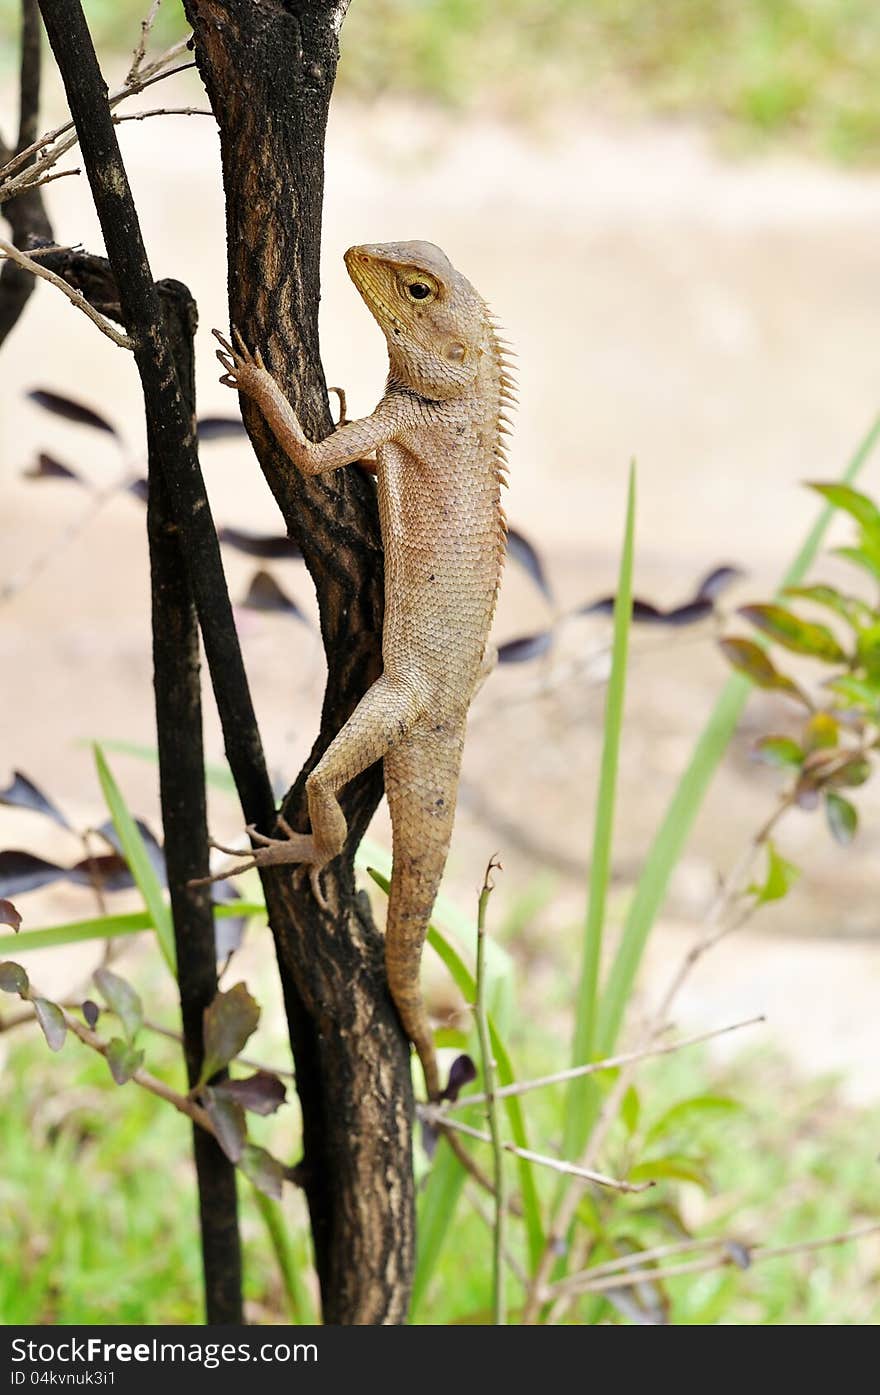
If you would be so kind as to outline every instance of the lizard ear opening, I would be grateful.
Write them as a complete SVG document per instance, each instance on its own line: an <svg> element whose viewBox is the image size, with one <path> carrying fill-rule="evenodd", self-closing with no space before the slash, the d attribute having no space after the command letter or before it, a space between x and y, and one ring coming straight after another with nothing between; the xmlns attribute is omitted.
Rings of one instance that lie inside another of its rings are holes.
<svg viewBox="0 0 880 1395"><path fill-rule="evenodd" d="M467 357L467 346L460 341L455 340L449 343L446 348L445 352L445 356L450 362L457 363L463 363Z"/></svg>

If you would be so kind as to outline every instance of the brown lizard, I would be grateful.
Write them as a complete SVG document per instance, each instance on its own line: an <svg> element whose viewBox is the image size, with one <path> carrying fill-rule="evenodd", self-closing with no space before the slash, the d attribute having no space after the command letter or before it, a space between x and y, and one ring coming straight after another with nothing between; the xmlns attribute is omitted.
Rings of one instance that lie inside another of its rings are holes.
<svg viewBox="0 0 880 1395"><path fill-rule="evenodd" d="M282 823L283 839L253 835L259 846L245 867L298 863L307 865L316 897L323 903L319 871L343 849L347 825L336 794L356 775L381 758L393 832L393 865L387 918L385 958L390 990L404 1027L422 1062L429 1100L439 1098L441 1090L434 1045L419 986L422 947L450 845L469 703L497 657L488 642L504 562L506 523L500 501L509 421L504 409L514 401L509 352L484 301L439 248L425 241L351 247L344 259L352 280L387 338L390 368L384 395L371 416L344 423L319 444L308 441L293 410L265 366L259 351L249 352L234 330L235 348L216 331L224 383L253 399L296 468L309 476L350 464L375 450L379 509L385 559L384 669L306 780L312 834L298 834Z"/></svg>

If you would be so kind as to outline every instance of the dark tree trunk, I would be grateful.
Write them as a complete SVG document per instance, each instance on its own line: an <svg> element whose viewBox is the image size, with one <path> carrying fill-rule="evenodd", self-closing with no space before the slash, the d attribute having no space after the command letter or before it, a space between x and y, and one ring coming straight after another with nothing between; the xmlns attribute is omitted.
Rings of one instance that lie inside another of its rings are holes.
<svg viewBox="0 0 880 1395"><path fill-rule="evenodd" d="M309 1031L293 1030L304 1125L303 1181L310 1207L326 1322L391 1324L405 1319L414 1257L414 1204L411 1165L411 1094L409 1050L386 990L381 938L355 888L352 857L383 792L379 765L351 784L342 796L350 832L346 851L323 874L329 916L283 870L265 881L281 960L292 976L310 1019ZM308 433L318 440L332 428L318 345L319 266L325 129L338 56L338 31L348 4L262 0L183 0L196 39L196 58L219 125L227 210L230 319L250 345L259 345L271 370L294 403ZM374 484L355 468L307 481L291 466L253 406L243 401L244 415L259 461L291 535L299 543L317 589L329 673L320 731L306 767L284 801L284 813L295 828L308 829L304 798L305 777L381 670L382 560Z"/></svg>
<svg viewBox="0 0 880 1395"><path fill-rule="evenodd" d="M20 153L37 139L40 90L42 28L37 0L22 0L21 60L20 65L20 113L18 137L14 152L6 148L0 139L0 167L15 153ZM51 240L51 226L43 204L42 192L39 187L24 192L0 208L9 223L14 244L25 250L33 241ZM0 346L17 323L34 288L34 276L13 262L8 260L0 270Z"/></svg>
<svg viewBox="0 0 880 1395"><path fill-rule="evenodd" d="M189 1084L193 1086L200 1077L203 1055L203 1015L217 991L214 921L209 888L189 886L191 879L204 878L208 871L208 842L201 707L199 635L196 611L168 489L152 449L152 432L148 429L150 456L148 514L151 573L154 678L165 855L174 926L185 1057ZM209 1325L242 1324L242 1270L235 1168L212 1135L193 1124L193 1141L198 1187L206 1320ZM197 321L196 307L185 286L175 282L160 283L165 325L182 395L194 426L195 394L193 342Z"/></svg>

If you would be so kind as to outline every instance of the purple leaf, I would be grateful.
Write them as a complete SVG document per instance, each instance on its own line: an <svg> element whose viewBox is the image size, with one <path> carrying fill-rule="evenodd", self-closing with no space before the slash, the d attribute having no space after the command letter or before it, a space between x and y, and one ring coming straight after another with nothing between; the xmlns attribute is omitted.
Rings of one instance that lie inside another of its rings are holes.
<svg viewBox="0 0 880 1395"><path fill-rule="evenodd" d="M286 1089L279 1077L267 1071L260 1071L246 1078L225 1080L211 1088L214 1094L235 1100L245 1109L262 1116L272 1115L286 1100Z"/></svg>
<svg viewBox="0 0 880 1395"><path fill-rule="evenodd" d="M57 1004L41 997L33 997L31 1001L39 1024L42 1030L49 1048L54 1052L60 1051L64 1045L67 1029L63 1014Z"/></svg>
<svg viewBox="0 0 880 1395"><path fill-rule="evenodd" d="M548 653L552 646L553 640L553 634L549 630L511 640L499 646L498 651L498 664L519 663L526 662Z"/></svg>
<svg viewBox="0 0 880 1395"><path fill-rule="evenodd" d="M477 1069L472 1059L466 1054L462 1054L454 1060L450 1070L447 1084L440 1098L453 1102L457 1100L462 1089L477 1078Z"/></svg>
<svg viewBox="0 0 880 1395"><path fill-rule="evenodd" d="M164 853L155 835L143 820L136 818L135 823L146 848L152 868L163 886L167 885L167 873ZM95 831L100 835L123 857L123 852L113 820L107 820Z"/></svg>
<svg viewBox="0 0 880 1395"><path fill-rule="evenodd" d="M507 553L524 569L547 600L552 603L553 595L542 560L534 546L517 530L509 529L507 537Z"/></svg>
<svg viewBox="0 0 880 1395"><path fill-rule="evenodd" d="M51 883L68 878L68 869L43 859L25 851L12 849L0 852L0 894L10 897L28 892Z"/></svg>
<svg viewBox="0 0 880 1395"><path fill-rule="evenodd" d="M111 1010L118 1018L126 1039L131 1043L141 1028L143 1021L143 1010L141 1000L135 989L122 977L102 966L94 972L94 981Z"/></svg>
<svg viewBox="0 0 880 1395"><path fill-rule="evenodd" d="M695 600L707 600L713 603L717 601L722 593L735 581L745 576L745 571L735 565L721 565L708 573L698 585Z"/></svg>
<svg viewBox="0 0 880 1395"><path fill-rule="evenodd" d="M127 890L135 884L126 860L117 853L89 857L81 860L64 871L66 879L76 885L99 888L104 891L111 892Z"/></svg>
<svg viewBox="0 0 880 1395"><path fill-rule="evenodd" d="M748 1247L737 1241L729 1240L724 1243L724 1249L737 1267L743 1270L747 1269L751 1266L752 1260L751 1253Z"/></svg>
<svg viewBox="0 0 880 1395"><path fill-rule="evenodd" d="M254 574L246 596L240 604L250 609L269 612L285 613L306 623L305 617L294 601L287 596L269 572L260 570Z"/></svg>
<svg viewBox="0 0 880 1395"><path fill-rule="evenodd" d="M21 915L11 901L4 898L0 898L0 924L11 926L14 932L18 934L22 921Z"/></svg>
<svg viewBox="0 0 880 1395"><path fill-rule="evenodd" d="M86 999L82 1004L81 1009L83 1017L90 1029L94 1030L98 1022L100 1015L100 1010L99 1005L90 999Z"/></svg>
<svg viewBox="0 0 880 1395"><path fill-rule="evenodd" d="M80 484L84 483L80 475L47 453L41 451L32 466L23 472L23 478L35 480L56 479L65 479L72 480Z"/></svg>
<svg viewBox="0 0 880 1395"><path fill-rule="evenodd" d="M227 1096L218 1095L216 1089L206 1086L201 1093L203 1104L214 1126L218 1143L225 1154L234 1163L238 1163L242 1155L246 1142L246 1122L244 1109L238 1101Z"/></svg>
<svg viewBox="0 0 880 1395"><path fill-rule="evenodd" d="M28 398L49 412L74 422L94 428L115 436L118 434L115 427L105 418L86 406L67 397L45 389L35 389L27 393Z"/></svg>
<svg viewBox="0 0 880 1395"><path fill-rule="evenodd" d="M23 967L11 961L0 962L0 991L25 997L28 992L29 986L28 975Z"/></svg>
<svg viewBox="0 0 880 1395"><path fill-rule="evenodd" d="M147 478L141 477L130 483L127 487L128 492L145 504L147 503L149 496L149 483Z"/></svg>
<svg viewBox="0 0 880 1395"><path fill-rule="evenodd" d="M70 830L71 826L63 814L41 790L24 774L16 770L13 774L12 783L4 790L0 791L0 804L22 808L41 813L50 818L64 828Z"/></svg>
<svg viewBox="0 0 880 1395"><path fill-rule="evenodd" d="M661 617L661 623L671 626L683 626L697 622L714 614L714 606L712 600L705 598L699 597L691 601L668 611Z"/></svg>
<svg viewBox="0 0 880 1395"><path fill-rule="evenodd" d="M234 437L238 438L245 434L245 427L240 417L206 416L198 420L197 425L198 436L200 441L204 441Z"/></svg>
<svg viewBox="0 0 880 1395"><path fill-rule="evenodd" d="M222 527L218 533L218 538L221 543L225 543L248 555L268 559L278 559L290 557L298 558L303 556L299 547L289 536L258 534L231 527Z"/></svg>
<svg viewBox="0 0 880 1395"><path fill-rule="evenodd" d="M230 955L240 948L247 921L246 917L231 916L222 918L215 917L215 955L218 963L224 963ZM212 890L213 900L216 904L231 904L241 899L241 895L231 880L215 884Z"/></svg>
<svg viewBox="0 0 880 1395"><path fill-rule="evenodd" d="M244 983L239 983L230 990L218 993L205 1011L203 1034L204 1056L201 1077L203 1083L223 1069L237 1056L257 1027L260 1015L260 1008L248 991Z"/></svg>

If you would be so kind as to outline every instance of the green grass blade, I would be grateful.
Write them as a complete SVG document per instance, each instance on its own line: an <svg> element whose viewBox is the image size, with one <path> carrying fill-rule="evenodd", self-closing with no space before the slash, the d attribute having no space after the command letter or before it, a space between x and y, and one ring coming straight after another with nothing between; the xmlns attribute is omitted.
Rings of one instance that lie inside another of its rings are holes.
<svg viewBox="0 0 880 1395"><path fill-rule="evenodd" d="M411 1303L411 1318L417 1316L436 1266L466 1179L466 1173L450 1149L440 1145L418 1206L417 1233L418 1237L417 1256Z"/></svg>
<svg viewBox="0 0 880 1395"><path fill-rule="evenodd" d="M532 1166L526 1159L519 1159L519 1177L529 1253L532 1263L537 1263L543 1251L544 1235L540 1206ZM455 946L433 923L428 929L427 941L444 963L457 987L468 1002L474 1002L476 990L475 980ZM491 1044L497 1067L499 1086L512 1084L516 1079L510 1055L497 1029L493 1017L489 1013L488 1024ZM514 1141L519 1147L528 1148L527 1133L520 1098L508 1097L504 1101ZM368 874L387 893L390 885L388 878L371 867ZM455 1166L465 1177L459 1163L453 1158ZM447 1221L451 1216L451 1209L447 1214Z"/></svg>
<svg viewBox="0 0 880 1395"><path fill-rule="evenodd" d="M291 1324L316 1325L317 1317L308 1287L304 1281L291 1243L283 1210L279 1203L254 1186L253 1199L264 1223L269 1241L277 1262L282 1285L287 1300Z"/></svg>
<svg viewBox="0 0 880 1395"><path fill-rule="evenodd" d="M121 740L104 740L100 744L102 750L130 756L136 759L158 766L159 755L157 747ZM228 794L235 795L237 791L230 767L224 762L205 762L205 782L210 786Z"/></svg>
<svg viewBox="0 0 880 1395"><path fill-rule="evenodd" d="M110 770L100 746L96 742L93 747L100 784L117 832L123 852L132 875L142 895L154 926L161 951L172 973L176 975L176 958L172 918L170 908L166 903L162 885L151 863L145 844Z"/></svg>
<svg viewBox="0 0 880 1395"><path fill-rule="evenodd" d="M625 921L621 942L601 1001L596 1049L601 1056L612 1053L650 930L665 899L669 880L687 841L709 785L731 739L752 687L745 679L735 675L728 680L699 739L650 850ZM780 588L800 583L815 558L835 510L824 507L780 584ZM860 443L841 478L848 483L856 478L880 438L879 417Z"/></svg>
<svg viewBox="0 0 880 1395"><path fill-rule="evenodd" d="M593 1057L596 1039L598 987L611 861L619 754L623 717L631 620L636 497L636 476L634 463L630 470L625 528L616 594L611 669L606 698L601 765L597 795L580 979L578 988L572 1058L572 1065L586 1064ZM572 1080L566 1098L563 1157L576 1158L581 1154L589 1132L588 1101L596 1088L594 1080Z"/></svg>
<svg viewBox="0 0 880 1395"><path fill-rule="evenodd" d="M8 953L16 954L95 940L106 940L142 932L156 928L148 911L121 913L76 921L0 937L0 955ZM265 906L261 903L240 901L215 905L214 915L221 918L266 916Z"/></svg>

